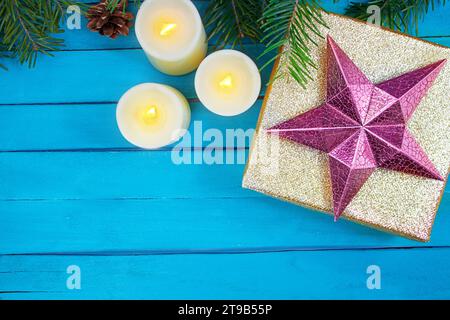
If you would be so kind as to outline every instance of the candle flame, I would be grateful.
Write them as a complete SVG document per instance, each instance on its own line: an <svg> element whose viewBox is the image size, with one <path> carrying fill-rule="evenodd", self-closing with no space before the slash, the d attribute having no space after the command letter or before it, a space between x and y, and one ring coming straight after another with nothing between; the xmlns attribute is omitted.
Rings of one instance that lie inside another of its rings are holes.
<svg viewBox="0 0 450 320"><path fill-rule="evenodd" d="M157 117L157 110L156 106L151 106L146 110L145 115L146 119L151 120L149 119L153 119Z"/></svg>
<svg viewBox="0 0 450 320"><path fill-rule="evenodd" d="M220 87L225 88L231 88L233 85L232 77L229 75L228 75L219 82Z"/></svg>
<svg viewBox="0 0 450 320"><path fill-rule="evenodd" d="M164 24L161 30L160 29L160 34L161 36L165 36L169 34L171 31L177 27L177 25L173 23L168 23L170 24Z"/></svg>

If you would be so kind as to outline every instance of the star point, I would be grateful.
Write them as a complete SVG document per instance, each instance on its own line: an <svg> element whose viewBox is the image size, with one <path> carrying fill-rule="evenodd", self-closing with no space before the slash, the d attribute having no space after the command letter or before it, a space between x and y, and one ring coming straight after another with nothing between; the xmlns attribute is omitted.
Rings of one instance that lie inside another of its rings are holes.
<svg viewBox="0 0 450 320"><path fill-rule="evenodd" d="M327 35L327 97L323 104L300 115L267 129L267 132L327 153L329 160L333 198L334 219L337 220L373 172L378 168L388 169L433 179L444 180L440 174L408 130L406 124L447 61L441 60L429 65L377 84L372 83L331 37Z"/></svg>

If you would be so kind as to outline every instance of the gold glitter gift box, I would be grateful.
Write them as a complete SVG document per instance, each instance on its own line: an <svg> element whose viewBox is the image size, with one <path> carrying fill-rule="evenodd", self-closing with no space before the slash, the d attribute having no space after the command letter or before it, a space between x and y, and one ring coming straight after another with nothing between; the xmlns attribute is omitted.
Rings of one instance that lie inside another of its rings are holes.
<svg viewBox="0 0 450 320"><path fill-rule="evenodd" d="M290 77L280 77L268 88L258 122L243 180L243 187L257 191L287 201L327 213L332 213L332 191L327 153L268 134L266 130L320 105L326 99L326 58L327 42L324 38L318 46L312 48L312 56L320 65L305 90ZM424 178L391 170L377 169L372 174L346 208L341 217L378 229L421 241L429 241L437 209L445 187L445 181ZM444 47L338 15L323 13L328 29L323 28L322 32L332 37L349 57L373 83L378 83L443 59L450 60L450 49ZM421 101L407 125L409 130L423 149L442 177L447 178L450 155L450 66L448 62L441 71L426 95ZM275 70L280 61L276 61Z"/></svg>

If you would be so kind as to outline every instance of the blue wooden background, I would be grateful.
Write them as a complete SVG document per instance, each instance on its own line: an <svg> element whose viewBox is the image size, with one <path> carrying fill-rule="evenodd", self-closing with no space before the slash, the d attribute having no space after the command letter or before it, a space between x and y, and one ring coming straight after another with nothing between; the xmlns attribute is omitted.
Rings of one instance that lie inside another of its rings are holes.
<svg viewBox="0 0 450 320"><path fill-rule="evenodd" d="M211 114L196 99L193 84L193 74L181 77L166 76L154 70L140 49L134 34L113 41L87 31L84 19L82 30L68 30L62 36L68 45L53 58L41 57L35 69L30 70L13 62L8 64L10 71L0 73L0 299L33 298L39 299L58 298L158 298L162 299L215 298L450 298L450 197L447 189L440 207L430 243L419 243L370 229L343 220L335 224L330 217L240 188L244 165L174 165L171 160L170 148L154 151L144 151L131 146L121 137L115 122L116 101L128 88L142 82L162 82L180 89L191 102L193 120L203 120L203 130L210 128L254 128L261 104L260 98L251 110L240 116L227 118ZM420 27L420 37L450 47L450 5L428 14ZM381 269L381 290L368 290L366 284L368 265L378 265ZM69 290L66 286L68 265L81 267L81 290ZM342 13L347 1L324 1L330 11ZM261 50L259 45L247 45L244 50L255 58ZM223 152L248 153L247 143ZM201 12L207 1L194 1ZM201 144L191 154L202 153ZM261 75L267 81L270 69Z"/></svg>

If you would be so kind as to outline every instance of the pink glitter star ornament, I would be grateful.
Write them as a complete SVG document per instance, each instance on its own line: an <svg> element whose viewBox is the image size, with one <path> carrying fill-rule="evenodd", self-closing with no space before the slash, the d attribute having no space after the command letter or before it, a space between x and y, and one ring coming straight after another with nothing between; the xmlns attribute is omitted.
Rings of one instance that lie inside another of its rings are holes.
<svg viewBox="0 0 450 320"><path fill-rule="evenodd" d="M373 84L336 43L329 35L327 41L327 94L326 101L318 107L272 127L267 130L270 134L277 134L281 137L328 153L333 199L333 210L336 221L376 168L388 169L432 179L443 180L443 178L417 142L409 132L406 125L420 102L447 61L445 59L378 84Z"/></svg>

